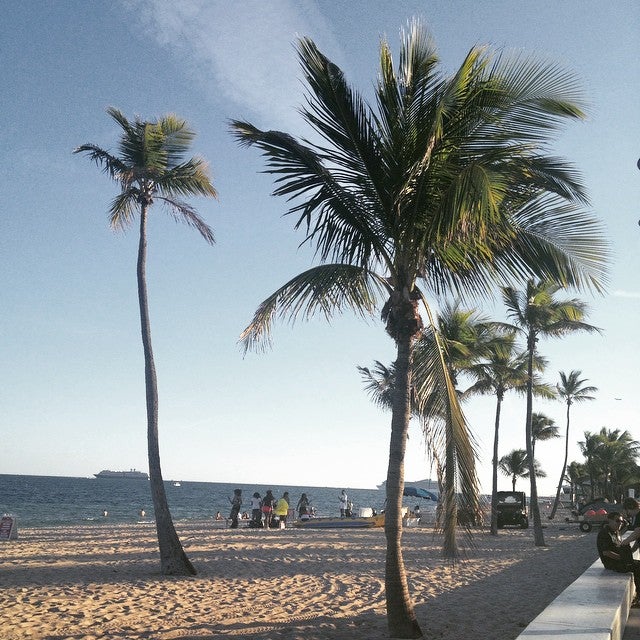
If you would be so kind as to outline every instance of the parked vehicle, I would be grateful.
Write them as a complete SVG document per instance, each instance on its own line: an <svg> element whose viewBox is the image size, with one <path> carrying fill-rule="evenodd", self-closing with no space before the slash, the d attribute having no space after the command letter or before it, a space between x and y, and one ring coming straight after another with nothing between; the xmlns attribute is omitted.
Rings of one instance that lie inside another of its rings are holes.
<svg viewBox="0 0 640 640"><path fill-rule="evenodd" d="M504 491L497 491L497 524L498 528L502 528L506 525L511 525L518 526L523 529L528 528L529 522L527 509L526 496L524 492Z"/></svg>

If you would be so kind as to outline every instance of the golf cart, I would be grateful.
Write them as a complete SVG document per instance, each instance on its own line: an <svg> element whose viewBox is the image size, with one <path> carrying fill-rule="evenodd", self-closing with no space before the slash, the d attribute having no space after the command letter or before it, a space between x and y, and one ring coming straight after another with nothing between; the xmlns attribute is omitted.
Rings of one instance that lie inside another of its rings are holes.
<svg viewBox="0 0 640 640"><path fill-rule="evenodd" d="M529 522L527 512L526 496L524 492L510 491L497 491L497 524L498 528L502 528L506 525L514 525L524 529L528 528Z"/></svg>

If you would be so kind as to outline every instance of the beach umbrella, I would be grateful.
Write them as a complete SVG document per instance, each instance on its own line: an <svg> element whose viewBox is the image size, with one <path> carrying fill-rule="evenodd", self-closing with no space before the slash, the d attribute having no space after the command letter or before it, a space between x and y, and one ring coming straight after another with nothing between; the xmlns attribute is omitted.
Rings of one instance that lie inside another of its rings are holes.
<svg viewBox="0 0 640 640"><path fill-rule="evenodd" d="M403 495L409 497L414 497L421 498L429 500L438 501L438 496L432 492L422 488L416 487L406 486L403 491Z"/></svg>

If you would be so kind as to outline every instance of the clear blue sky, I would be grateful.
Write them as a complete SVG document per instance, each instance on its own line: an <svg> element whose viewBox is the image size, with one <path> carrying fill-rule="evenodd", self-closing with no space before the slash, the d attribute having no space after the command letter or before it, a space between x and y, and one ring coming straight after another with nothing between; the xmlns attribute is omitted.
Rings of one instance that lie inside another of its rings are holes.
<svg viewBox="0 0 640 640"><path fill-rule="evenodd" d="M640 153L640 5L634 0L605 4L591 0L569 1L330 1L122 0L105 3L64 0L59 2L5 3L0 41L2 127L0 273L2 285L0 411L0 473L90 476L101 469L147 468L143 369L135 281L137 229L118 235L109 230L106 211L117 188L85 158L71 154L73 148L88 141L113 149L118 132L104 110L111 105L147 119L172 111L185 118L198 133L193 149L209 159L220 200L194 203L216 232L217 244L211 248L194 231L176 224L161 208L154 211L150 225L148 275L153 340L159 381L161 454L165 479L358 487L373 487L386 477L390 416L375 408L364 393L356 366L391 361L395 351L379 320L364 323L350 316L277 327L273 351L243 357L236 341L259 302L289 278L310 265L312 257L285 217L286 202L269 196L273 186L256 151L239 148L228 133L228 118L248 119L260 127L303 132L296 108L303 100L293 43L297 36L311 36L361 90L369 91L376 77L379 37L384 34L397 52L399 30L411 16L422 16L434 36L446 70L454 71L472 45L483 44L552 59L578 74L590 103L588 121L570 127L558 139L554 151L574 162L586 177L594 210L604 222L615 253L608 296L588 299L592 322L605 330L602 337L589 335L539 343L541 352L549 358L548 381L557 382L559 370L578 369L599 391L595 402L573 407L571 459L580 459L577 443L586 429L627 428L640 441L638 367L640 173L635 165ZM479 445L482 489L489 492L494 400L482 398L467 405L466 411ZM512 397L503 411L501 454L524 446L524 404ZM562 460L562 441L538 444L537 452L549 477L539 483L542 495L553 493ZM410 480L430 476L419 431L412 429L405 477ZM535 406L564 427L565 406L558 402ZM484 310L503 320L500 303Z"/></svg>

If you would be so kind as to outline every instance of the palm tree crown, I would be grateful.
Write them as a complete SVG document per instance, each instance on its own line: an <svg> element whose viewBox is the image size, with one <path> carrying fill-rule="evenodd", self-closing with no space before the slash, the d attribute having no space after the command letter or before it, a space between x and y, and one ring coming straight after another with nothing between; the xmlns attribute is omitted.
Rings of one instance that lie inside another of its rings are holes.
<svg viewBox="0 0 640 640"><path fill-rule="evenodd" d="M137 118L132 124L118 109L111 107L106 110L122 129L118 147L119 155L115 155L93 144L85 144L75 149L73 153L85 153L110 177L121 185L121 192L114 198L110 210L111 225L115 228L125 228L132 223L135 210L144 205L150 205L157 199L165 203L176 218L195 228L210 243L214 242L213 232L190 205L179 198L186 196L200 195L218 197L209 177L207 163L201 158L185 158L195 134L188 127L185 121L174 115L167 115L153 122L143 121Z"/></svg>

